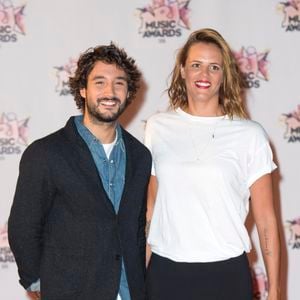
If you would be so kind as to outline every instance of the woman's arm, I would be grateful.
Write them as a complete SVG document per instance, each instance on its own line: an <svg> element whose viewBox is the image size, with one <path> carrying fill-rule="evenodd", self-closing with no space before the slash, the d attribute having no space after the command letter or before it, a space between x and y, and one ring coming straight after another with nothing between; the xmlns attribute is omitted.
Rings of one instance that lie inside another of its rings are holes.
<svg viewBox="0 0 300 300"><path fill-rule="evenodd" d="M266 174L254 182L250 188L251 198L251 204L253 215L258 232L260 243L262 253L267 272L269 288L268 300L280 300L279 290L280 278L279 279L280 261L280 246L278 225L277 223L273 198L272 185L272 179L271 174Z"/></svg>
<svg viewBox="0 0 300 300"><path fill-rule="evenodd" d="M151 175L148 188L147 204L146 223L146 237L148 237L149 230L153 213L154 206L157 192L157 185L158 187L156 176ZM147 242L146 245L146 265L147 267L151 256L151 251L150 247Z"/></svg>

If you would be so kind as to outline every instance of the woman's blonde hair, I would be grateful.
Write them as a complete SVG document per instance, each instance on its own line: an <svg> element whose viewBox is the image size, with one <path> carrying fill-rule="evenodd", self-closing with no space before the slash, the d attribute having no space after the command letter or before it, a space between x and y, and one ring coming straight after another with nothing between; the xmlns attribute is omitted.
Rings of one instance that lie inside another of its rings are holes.
<svg viewBox="0 0 300 300"><path fill-rule="evenodd" d="M171 74L171 82L167 91L170 98L170 103L173 108L185 108L188 103L185 80L181 77L181 67L184 67L186 62L189 50L193 45L201 42L204 43L211 43L216 45L221 51L223 62L223 69L224 75L222 84L220 88L219 98L219 102L225 114L227 114L231 119L234 115L243 118L247 118L247 116L243 103L242 95L243 79L233 54L228 44L220 34L216 30L208 28L195 31L189 36L187 41L177 54L175 66Z"/></svg>

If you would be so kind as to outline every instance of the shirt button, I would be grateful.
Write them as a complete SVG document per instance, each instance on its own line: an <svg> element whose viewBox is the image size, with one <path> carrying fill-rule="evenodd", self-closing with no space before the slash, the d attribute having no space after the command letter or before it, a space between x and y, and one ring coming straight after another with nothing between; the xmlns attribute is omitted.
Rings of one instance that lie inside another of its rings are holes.
<svg viewBox="0 0 300 300"><path fill-rule="evenodd" d="M109 183L109 186L113 186L113 184L111 183Z"/></svg>
<svg viewBox="0 0 300 300"><path fill-rule="evenodd" d="M110 160L110 164L111 162L113 165L114 161L115 160Z"/></svg>

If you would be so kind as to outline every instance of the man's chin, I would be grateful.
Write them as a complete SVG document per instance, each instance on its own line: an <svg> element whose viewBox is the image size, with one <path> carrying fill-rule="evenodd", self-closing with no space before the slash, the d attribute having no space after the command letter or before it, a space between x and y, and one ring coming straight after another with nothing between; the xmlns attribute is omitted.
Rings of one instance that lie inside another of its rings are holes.
<svg viewBox="0 0 300 300"><path fill-rule="evenodd" d="M119 113L108 113L104 114L98 114L94 117L99 121L102 122L109 123L117 121L118 117L119 117Z"/></svg>
<svg viewBox="0 0 300 300"><path fill-rule="evenodd" d="M126 109L125 108L119 107L113 110L100 110L99 108L97 109L88 109L88 113L92 116L91 117L100 122L111 123L111 122L115 122L123 112Z"/></svg>

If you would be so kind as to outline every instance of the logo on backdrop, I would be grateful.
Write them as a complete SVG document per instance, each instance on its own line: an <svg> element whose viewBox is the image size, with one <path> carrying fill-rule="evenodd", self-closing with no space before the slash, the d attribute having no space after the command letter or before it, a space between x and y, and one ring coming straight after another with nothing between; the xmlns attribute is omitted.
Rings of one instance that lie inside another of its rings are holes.
<svg viewBox="0 0 300 300"><path fill-rule="evenodd" d="M283 19L281 26L286 29L284 30L287 31L300 31L300 0L287 0L289 1L284 1L279 3L278 5L278 9L282 12L284 16Z"/></svg>
<svg viewBox="0 0 300 300"><path fill-rule="evenodd" d="M56 71L56 75L57 81L56 85L55 90L60 96L65 96L70 94L70 89L68 84L69 80L69 77L74 75L77 65L77 59L74 59L70 58L68 63L62 66L54 67Z"/></svg>
<svg viewBox="0 0 300 300"><path fill-rule="evenodd" d="M7 268L9 263L14 263L15 261L14 257L11 251L8 243L7 224L7 222L4 226L0 226L0 265L2 269Z"/></svg>
<svg viewBox="0 0 300 300"><path fill-rule="evenodd" d="M299 217L292 220L287 220L286 222L286 226L285 226L289 233L288 240L288 245L293 249L300 249L300 217Z"/></svg>
<svg viewBox="0 0 300 300"><path fill-rule="evenodd" d="M152 4L142 8L137 9L139 13L139 17L141 21L141 25L139 29L139 34L141 34L143 38L158 38L161 42L165 42L166 38L179 37L182 35L182 30L190 30L189 11L188 5L189 7L190 0L152 0Z"/></svg>
<svg viewBox="0 0 300 300"><path fill-rule="evenodd" d="M300 105L298 105L296 109L293 111L289 113L283 114L281 116L281 120L284 124L286 128L286 130L284 134L284 138L290 143L300 142Z"/></svg>
<svg viewBox="0 0 300 300"><path fill-rule="evenodd" d="M24 17L24 13L25 5L18 6L14 6L12 0L0 0L0 43L16 42L19 35L25 35Z"/></svg>
<svg viewBox="0 0 300 300"><path fill-rule="evenodd" d="M248 47L242 47L240 51L234 53L236 59L240 69L243 75L245 80L246 88L259 88L261 84L261 81L269 81L268 70L269 63L268 59L269 51L267 50L263 52L258 52L254 46L250 46Z"/></svg>
<svg viewBox="0 0 300 300"><path fill-rule="evenodd" d="M15 113L3 113L0 116L0 159L2 159L6 156L11 155L17 155L21 153L23 148L28 145L27 133L28 135L28 126L29 118L19 120Z"/></svg>
<svg viewBox="0 0 300 300"><path fill-rule="evenodd" d="M263 300L267 299L267 294L268 288L267 277L263 269L259 266L254 266L256 267L252 268L252 274L253 294L253 299L258 300Z"/></svg>

